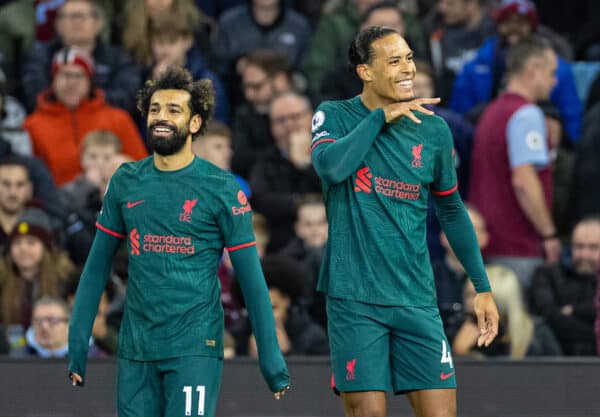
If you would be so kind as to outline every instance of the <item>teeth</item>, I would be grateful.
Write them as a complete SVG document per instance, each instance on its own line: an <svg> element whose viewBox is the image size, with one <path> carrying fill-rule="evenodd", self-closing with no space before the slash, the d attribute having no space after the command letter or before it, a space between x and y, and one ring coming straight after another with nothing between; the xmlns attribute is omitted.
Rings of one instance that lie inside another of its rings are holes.
<svg viewBox="0 0 600 417"><path fill-rule="evenodd" d="M398 82L399 85L403 87L412 87L413 82L411 81L413 80L404 80L406 81L402 81Z"/></svg>

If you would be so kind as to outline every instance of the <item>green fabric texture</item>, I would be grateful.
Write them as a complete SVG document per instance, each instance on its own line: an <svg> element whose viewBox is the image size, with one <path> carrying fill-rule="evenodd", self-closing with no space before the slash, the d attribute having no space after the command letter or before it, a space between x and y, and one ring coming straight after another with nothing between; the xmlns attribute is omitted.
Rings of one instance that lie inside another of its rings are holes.
<svg viewBox="0 0 600 417"><path fill-rule="evenodd" d="M264 378L272 392L277 392L290 385L290 380L287 367L277 341L273 314L267 287L258 258L258 254L255 245L247 248L230 252L230 257L236 273L243 295L257 345L259 356L259 365Z"/></svg>
<svg viewBox="0 0 600 417"><path fill-rule="evenodd" d="M326 182L332 184L340 183L345 180L354 173L364 159L385 123L385 115L383 109L377 109L372 112L359 123L356 128L345 136L338 139L333 143L326 147L315 147L313 154L313 164L315 169L321 178ZM314 143L318 143L317 139Z"/></svg>
<svg viewBox="0 0 600 417"><path fill-rule="evenodd" d="M445 196L434 196L434 200L436 205L436 212L443 230L453 250L465 269L468 275L472 281L477 292L484 292L491 291L477 239L473 226L458 192L457 191Z"/></svg>
<svg viewBox="0 0 600 417"><path fill-rule="evenodd" d="M69 350L69 372L79 374L85 382L86 369L89 340L103 290L111 273L112 259L118 248L121 240L101 231L97 231L96 236L93 243L78 286L70 322L68 342Z"/></svg>

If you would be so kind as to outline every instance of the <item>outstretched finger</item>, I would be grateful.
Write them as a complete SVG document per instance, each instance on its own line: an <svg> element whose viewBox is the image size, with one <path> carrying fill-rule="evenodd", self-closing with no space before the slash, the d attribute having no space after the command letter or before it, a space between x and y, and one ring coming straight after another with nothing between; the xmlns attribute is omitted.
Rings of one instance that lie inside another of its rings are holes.
<svg viewBox="0 0 600 417"><path fill-rule="evenodd" d="M416 117L412 111L408 110L405 114L405 116L409 118L414 122L418 124L422 123L421 122L421 120Z"/></svg>
<svg viewBox="0 0 600 417"><path fill-rule="evenodd" d="M437 97L433 98L420 98L415 100L419 105L426 104L437 104L441 102L441 98Z"/></svg>
<svg viewBox="0 0 600 417"><path fill-rule="evenodd" d="M427 115L433 115L434 113L434 112L419 104L415 104L414 108L412 109L418 111Z"/></svg>

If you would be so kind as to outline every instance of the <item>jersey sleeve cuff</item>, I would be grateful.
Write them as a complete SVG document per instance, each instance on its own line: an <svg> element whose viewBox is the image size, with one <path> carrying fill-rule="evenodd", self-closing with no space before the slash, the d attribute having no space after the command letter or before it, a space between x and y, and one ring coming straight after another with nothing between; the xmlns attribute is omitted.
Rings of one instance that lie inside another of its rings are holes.
<svg viewBox="0 0 600 417"><path fill-rule="evenodd" d="M458 188L458 182L452 187L444 191L440 191L432 190L432 193L437 196L446 196L451 194L457 190Z"/></svg>
<svg viewBox="0 0 600 417"><path fill-rule="evenodd" d="M254 246L256 246L256 241L252 241L250 242L249 242L233 246L227 247L226 248L228 252L233 252L242 249Z"/></svg>
<svg viewBox="0 0 600 417"><path fill-rule="evenodd" d="M100 230L110 235L120 239L124 239L125 237L125 235L114 231L106 227L105 227L98 222L96 222L96 227Z"/></svg>
<svg viewBox="0 0 600 417"><path fill-rule="evenodd" d="M311 151L313 150L319 145L323 143L332 142L336 142L336 139L332 138L324 138L318 140L314 143L311 146Z"/></svg>

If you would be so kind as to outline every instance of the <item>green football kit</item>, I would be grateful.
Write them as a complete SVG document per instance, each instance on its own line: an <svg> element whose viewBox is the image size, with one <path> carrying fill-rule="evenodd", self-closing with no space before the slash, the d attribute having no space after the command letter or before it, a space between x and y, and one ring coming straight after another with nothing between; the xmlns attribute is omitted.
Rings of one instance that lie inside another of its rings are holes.
<svg viewBox="0 0 600 417"><path fill-rule="evenodd" d="M369 110L358 96L348 100L321 103L313 118L312 156L314 167L323 181L323 192L329 226L329 235L317 288L326 294L332 365L336 389L343 391L388 390L403 392L418 389L455 387L455 377L450 349L437 308L434 279L426 243L426 219L429 194L433 194L439 219L453 249L469 274L478 293L490 290L473 227L458 193L451 134L444 120L439 117L416 113L423 123L417 124L405 117L387 124L383 109Z"/></svg>
<svg viewBox="0 0 600 417"><path fill-rule="evenodd" d="M120 417L136 416L213 416L221 381L224 324L220 284L216 273L224 247L228 250L239 278L259 347L261 369L272 391L276 392L288 385L287 369L276 340L272 310L256 251L251 208L245 195L231 174L199 158L183 168L175 171L161 171L154 166L153 157L122 165L109 182L97 224L98 231L78 288L70 326L69 341L70 372L84 376L88 341L102 290L110 271L110 262L120 240L126 239L128 255L128 277L126 299L119 337L118 413ZM154 402L148 402L149 394L156 396Z"/></svg>

